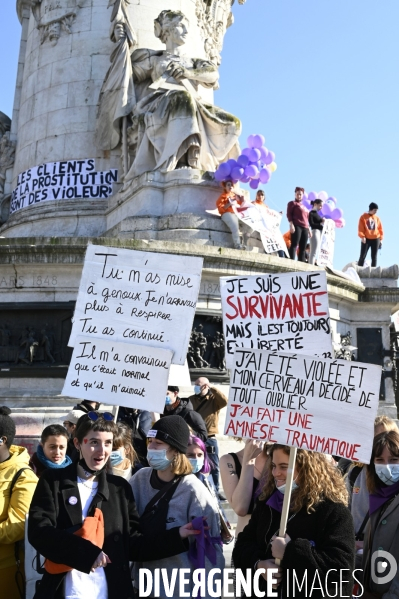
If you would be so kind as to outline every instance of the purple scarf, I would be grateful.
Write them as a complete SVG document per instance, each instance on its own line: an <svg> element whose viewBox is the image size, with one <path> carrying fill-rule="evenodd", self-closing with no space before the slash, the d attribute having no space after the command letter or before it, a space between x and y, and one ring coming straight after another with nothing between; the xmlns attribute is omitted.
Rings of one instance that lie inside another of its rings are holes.
<svg viewBox="0 0 399 599"><path fill-rule="evenodd" d="M279 492L276 488L269 498L266 502L266 505L268 505L277 511L281 513L283 505L284 497L283 493Z"/></svg>
<svg viewBox="0 0 399 599"><path fill-rule="evenodd" d="M376 493L370 494L369 499L369 511L370 515L379 509L384 504L390 499L399 493L399 482L389 486L383 486L377 487Z"/></svg>

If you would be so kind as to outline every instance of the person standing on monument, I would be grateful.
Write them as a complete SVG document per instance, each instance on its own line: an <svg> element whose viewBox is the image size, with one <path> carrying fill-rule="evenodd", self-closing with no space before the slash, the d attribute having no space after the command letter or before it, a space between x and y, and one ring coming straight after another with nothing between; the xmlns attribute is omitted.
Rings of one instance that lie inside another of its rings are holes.
<svg viewBox="0 0 399 599"><path fill-rule="evenodd" d="M226 500L220 491L219 484L219 476L220 472L219 465L219 450L216 436L218 432L220 410L226 406L228 401L227 397L215 387L211 387L209 380L205 377L199 377L194 384L194 394L187 399L191 402L195 411L204 419L207 430L208 436L206 443L207 451L211 456L214 467L211 472L212 478L220 500Z"/></svg>
<svg viewBox="0 0 399 599"><path fill-rule="evenodd" d="M297 248L299 245L298 261L306 262L305 252L308 240L312 235L309 229L308 211L302 203L302 201L304 194L304 188L296 187L295 190L295 200L289 202L287 206L287 218L290 224L291 244L289 251L290 258L294 261L297 252Z"/></svg>
<svg viewBox="0 0 399 599"><path fill-rule="evenodd" d="M315 264L317 255L321 245L321 239L323 227L326 218L321 217L319 213L323 205L323 201L320 199L316 199L311 202L312 208L308 215L308 219L310 227L312 232L312 236L310 242L310 249L309 264Z"/></svg>
<svg viewBox="0 0 399 599"><path fill-rule="evenodd" d="M358 262L358 266L363 266L369 248L371 248L371 267L377 267L377 250L382 248L383 233L383 229L381 221L377 215L378 207L377 203L371 202L369 206L369 211L365 213L360 217L358 227L358 235L361 239L361 250Z"/></svg>

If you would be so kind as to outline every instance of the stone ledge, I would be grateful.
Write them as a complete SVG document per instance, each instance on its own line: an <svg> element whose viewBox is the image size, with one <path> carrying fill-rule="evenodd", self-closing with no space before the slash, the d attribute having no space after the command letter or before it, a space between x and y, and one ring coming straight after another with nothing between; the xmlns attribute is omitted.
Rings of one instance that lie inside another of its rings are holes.
<svg viewBox="0 0 399 599"><path fill-rule="evenodd" d="M359 296L359 301L364 302L369 302L386 303L390 304L399 302L399 288L366 288L364 292Z"/></svg>

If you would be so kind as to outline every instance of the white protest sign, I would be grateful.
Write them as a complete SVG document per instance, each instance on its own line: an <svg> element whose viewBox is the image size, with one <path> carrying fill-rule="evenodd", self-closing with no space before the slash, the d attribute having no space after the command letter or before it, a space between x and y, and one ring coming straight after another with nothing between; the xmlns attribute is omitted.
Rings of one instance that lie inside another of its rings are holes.
<svg viewBox="0 0 399 599"><path fill-rule="evenodd" d="M183 365L185 361L199 290L203 258L178 255L169 255L100 246L89 245L86 254L74 316L69 346L75 346L77 335L85 335L92 338L107 338L111 340L168 349L174 352L173 363Z"/></svg>
<svg viewBox="0 0 399 599"><path fill-rule="evenodd" d="M79 336L76 340L72 358L62 392L62 395L108 404L125 406L150 411L163 412L168 381L169 370L172 357L172 351L165 349L135 345L103 339L93 339L89 337Z"/></svg>
<svg viewBox="0 0 399 599"><path fill-rule="evenodd" d="M326 265L332 267L333 263L334 252L335 242L335 222L330 219L325 219L321 236L320 248L319 253L317 260L317 264L320 266Z"/></svg>
<svg viewBox="0 0 399 599"><path fill-rule="evenodd" d="M73 160L47 163L35 166L19 174L16 188L12 191L10 205L10 214L25 207L36 205L45 201L64 200L81 198L94 199L107 199L113 192L113 183L117 182L118 174L118 169L111 169L107 171L95 171L95 159L86 159L84 160Z"/></svg>
<svg viewBox="0 0 399 599"><path fill-rule="evenodd" d="M341 360L331 360L297 354L274 354L260 350L236 349L231 377L225 429L225 435L256 439L339 456L355 461L369 463L371 454L374 431L374 420L378 410L381 366Z"/></svg>
<svg viewBox="0 0 399 599"><path fill-rule="evenodd" d="M329 358L333 357L328 301L326 272L318 272L302 273L302 272L241 277L221 277L220 281L227 368L232 368L235 347L243 347L273 351L312 354Z"/></svg>
<svg viewBox="0 0 399 599"><path fill-rule="evenodd" d="M281 214L278 212L269 208L265 205L252 204L247 202L240 206L237 203L232 206L234 212L241 221L254 230L260 233L261 240L266 253L273 253L282 250L288 255L288 251L280 230Z"/></svg>

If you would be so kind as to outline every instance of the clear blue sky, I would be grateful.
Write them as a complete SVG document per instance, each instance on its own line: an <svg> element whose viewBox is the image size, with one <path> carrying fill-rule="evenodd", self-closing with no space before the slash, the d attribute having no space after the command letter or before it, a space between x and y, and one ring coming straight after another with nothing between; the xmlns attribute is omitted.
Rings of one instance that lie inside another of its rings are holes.
<svg viewBox="0 0 399 599"><path fill-rule="evenodd" d="M334 266L338 269L359 256L360 242L357 236L358 216L366 211L371 201L377 202L385 231L385 240L379 259L379 265L389 265L399 260L396 242L398 238L398 215L395 211L399 154L399 84L398 71L399 49L399 0L384 0L380 2L369 0L247 0L245 5L234 4L235 23L226 34L221 69L220 89L215 96L215 103L238 116L243 124L242 146L246 146L246 137L251 133L263 133L267 147L275 152L278 169L265 189L269 206L283 210L291 198L296 185L304 186L308 192L324 190L337 198L347 223L345 228L337 231ZM0 44L1 68L0 109L11 116L19 44L20 26L16 16L14 0L3 0L0 10ZM283 232L289 227L284 218Z"/></svg>

